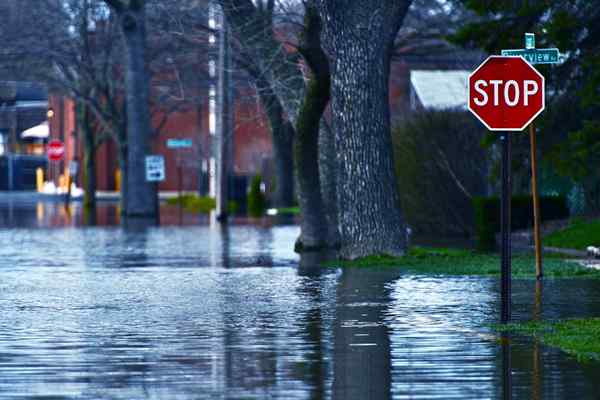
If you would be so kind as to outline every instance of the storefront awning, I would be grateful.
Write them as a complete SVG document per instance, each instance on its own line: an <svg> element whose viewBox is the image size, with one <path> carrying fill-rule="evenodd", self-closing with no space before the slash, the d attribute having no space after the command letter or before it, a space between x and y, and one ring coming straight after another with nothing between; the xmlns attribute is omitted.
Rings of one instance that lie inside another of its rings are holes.
<svg viewBox="0 0 600 400"><path fill-rule="evenodd" d="M44 122L41 124L33 127L26 130L21 133L21 138L26 139L26 138L35 139L47 139L49 136L49 127L48 122Z"/></svg>

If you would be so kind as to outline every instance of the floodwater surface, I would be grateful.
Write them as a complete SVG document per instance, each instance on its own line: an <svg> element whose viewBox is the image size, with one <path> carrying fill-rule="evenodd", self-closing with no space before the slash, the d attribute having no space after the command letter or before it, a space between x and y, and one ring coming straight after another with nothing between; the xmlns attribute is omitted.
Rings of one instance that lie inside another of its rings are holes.
<svg viewBox="0 0 600 400"><path fill-rule="evenodd" d="M516 336L502 342L489 326L497 321L500 286L495 278L408 275L394 268L354 269L318 268L294 254L293 245L299 231L295 225L279 226L268 223L235 224L226 228L209 224L151 227L133 230L114 226L92 227L78 226L78 215L59 216L58 205L22 207L9 224L6 209L0 212L6 227L0 228L0 399L396 399L457 398L589 399L600 398L600 363L581 364L559 351ZM514 280L514 317L519 320L596 316L600 313L600 281L570 280L549 280L537 288L534 280Z"/></svg>

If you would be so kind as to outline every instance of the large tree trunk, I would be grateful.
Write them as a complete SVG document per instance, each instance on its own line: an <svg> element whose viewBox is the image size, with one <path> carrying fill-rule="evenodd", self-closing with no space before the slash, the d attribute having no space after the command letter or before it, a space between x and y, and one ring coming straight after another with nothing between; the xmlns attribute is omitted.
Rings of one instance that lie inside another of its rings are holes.
<svg viewBox="0 0 600 400"><path fill-rule="evenodd" d="M339 249L340 238L338 226L337 187L336 168L335 138L331 128L322 117L321 124L321 128L319 134L319 162L320 184L322 198L326 216L328 229L327 240L330 248Z"/></svg>
<svg viewBox="0 0 600 400"><path fill-rule="evenodd" d="M91 213L96 211L96 191L97 187L96 166L96 147L94 131L90 123L89 107L82 102L77 105L78 126L83 143L83 178L84 200L83 204L85 209Z"/></svg>
<svg viewBox="0 0 600 400"><path fill-rule="evenodd" d="M122 185L126 186L127 204L125 214L129 217L156 217L157 205L157 195L154 185L145 179L145 158L150 152L150 144L151 132L149 106L149 79L145 64L146 31L145 26L145 15L143 1L131 1L129 6L118 12L121 19L122 32L126 49L126 66L125 73L127 116L127 145L128 151L127 164L127 181L123 180Z"/></svg>
<svg viewBox="0 0 600 400"><path fill-rule="evenodd" d="M367 2L356 0L318 0L321 16L325 23L324 45L329 55L332 71L332 113L338 163L338 216L340 228L341 257L351 259L377 254L404 255L407 244L404 220L400 208L399 191L394 169L390 130L389 89L388 84L391 49L395 37L411 1L389 0Z"/></svg>

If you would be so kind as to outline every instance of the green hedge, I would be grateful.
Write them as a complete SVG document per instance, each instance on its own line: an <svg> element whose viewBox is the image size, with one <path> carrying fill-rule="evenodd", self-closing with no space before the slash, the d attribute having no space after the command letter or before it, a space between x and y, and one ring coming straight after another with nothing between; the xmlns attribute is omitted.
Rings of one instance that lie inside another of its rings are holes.
<svg viewBox="0 0 600 400"><path fill-rule="evenodd" d="M500 199L497 197L477 197L473 199L473 204L475 219L475 227L477 243L477 250L486 251L494 250L496 243L495 236L500 230ZM513 196L511 206L511 222L512 230L526 229L533 226L533 208L531 196ZM560 219L564 219L569 217L569 211L566 198L561 196L541 196L540 200L541 220L544 221Z"/></svg>

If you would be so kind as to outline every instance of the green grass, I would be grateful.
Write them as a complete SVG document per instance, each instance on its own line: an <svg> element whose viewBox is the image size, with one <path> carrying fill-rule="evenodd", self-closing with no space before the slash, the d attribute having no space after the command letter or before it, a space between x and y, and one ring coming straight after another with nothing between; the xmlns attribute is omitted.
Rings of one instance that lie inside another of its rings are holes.
<svg viewBox="0 0 600 400"><path fill-rule="evenodd" d="M575 220L567 228L552 233L544 237L543 241L544 245L552 247L577 249L580 250L585 250L587 246L600 246L600 220L596 220L591 222L584 222L579 220Z"/></svg>
<svg viewBox="0 0 600 400"><path fill-rule="evenodd" d="M300 213L300 208L298 207L289 207L285 208L277 208L277 213L280 215L299 215Z"/></svg>
<svg viewBox="0 0 600 400"><path fill-rule="evenodd" d="M592 318L588 319L576 319L551 322L536 322L516 323L496 326L497 330L531 336L543 343L550 346L559 348L567 353L572 355L580 361L600 361L600 318Z"/></svg>
<svg viewBox="0 0 600 400"><path fill-rule="evenodd" d="M500 257L492 253L481 253L470 250L459 249L414 247L404 257L373 256L351 261L336 261L328 262L326 266L341 267L395 267L407 272L414 273L450 275L467 275L494 276L500 274ZM600 271L584 267L573 262L569 262L560 255L544 255L544 273L546 277L552 278L575 277L600 278ZM535 278L535 265L533 253L524 255L514 255L512 259L512 276L519 278Z"/></svg>
<svg viewBox="0 0 600 400"><path fill-rule="evenodd" d="M215 199L208 197L202 197L195 195L184 195L180 197L167 199L167 203L171 205L177 205L182 204L184 209L187 211L195 213L203 213L207 214L216 207Z"/></svg>

